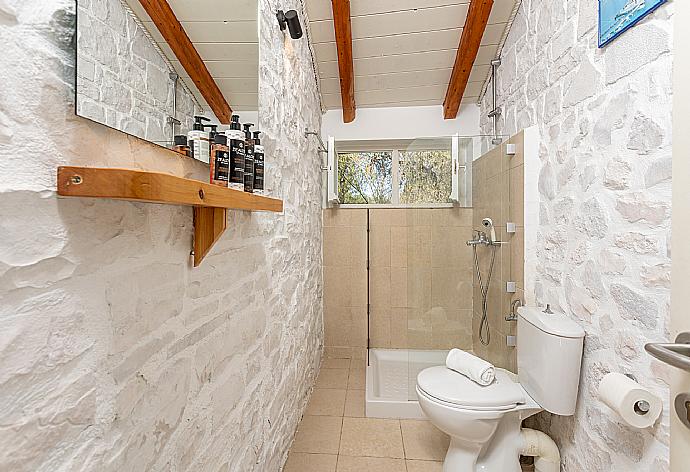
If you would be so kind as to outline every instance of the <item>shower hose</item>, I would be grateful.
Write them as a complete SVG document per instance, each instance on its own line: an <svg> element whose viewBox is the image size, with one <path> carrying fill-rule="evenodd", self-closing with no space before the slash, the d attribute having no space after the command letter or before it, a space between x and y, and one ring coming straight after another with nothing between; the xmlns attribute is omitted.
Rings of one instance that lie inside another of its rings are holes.
<svg viewBox="0 0 690 472"><path fill-rule="evenodd" d="M482 315L479 330L479 334L480 342L484 345L488 345L490 342L490 328L487 317L488 307L488 293L494 267L496 247L495 245L490 245L492 251L487 280L485 285L483 284L482 279L477 252L477 245L473 245L475 268L482 299Z"/></svg>

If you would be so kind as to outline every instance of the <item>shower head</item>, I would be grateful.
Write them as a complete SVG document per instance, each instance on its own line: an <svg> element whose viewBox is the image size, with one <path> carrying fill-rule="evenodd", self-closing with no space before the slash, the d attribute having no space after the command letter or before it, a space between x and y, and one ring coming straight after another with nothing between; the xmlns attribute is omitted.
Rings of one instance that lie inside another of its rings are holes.
<svg viewBox="0 0 690 472"><path fill-rule="evenodd" d="M490 218L484 218L482 221L483 226L487 228L488 228L490 236L490 241L491 243L496 242L496 235L492 219Z"/></svg>

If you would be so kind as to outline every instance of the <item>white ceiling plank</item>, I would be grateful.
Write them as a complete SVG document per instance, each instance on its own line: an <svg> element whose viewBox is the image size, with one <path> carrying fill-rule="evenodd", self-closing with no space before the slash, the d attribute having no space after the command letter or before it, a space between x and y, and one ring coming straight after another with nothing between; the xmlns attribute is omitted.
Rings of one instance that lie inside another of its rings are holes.
<svg viewBox="0 0 690 472"><path fill-rule="evenodd" d="M440 69L423 71L403 72L388 74L361 76L355 76L355 91L390 89L394 89L418 86L448 84L452 70L452 68ZM323 93L338 93L340 90L340 84L338 78L321 79L321 89Z"/></svg>
<svg viewBox="0 0 690 472"><path fill-rule="evenodd" d="M258 57L258 44L254 43L231 43L225 44L203 43L198 43L194 45L204 62L209 61L255 61ZM167 44L161 44L160 46L169 58L174 58L176 57L170 48Z"/></svg>
<svg viewBox="0 0 690 472"><path fill-rule="evenodd" d="M233 78L254 78L258 77L258 60L252 61L205 61L205 64L214 79ZM181 77L190 77L177 60L171 62Z"/></svg>
<svg viewBox="0 0 690 472"><path fill-rule="evenodd" d="M350 8L352 17L417 9L462 4L469 4L469 0L425 0L423 3L418 0L351 0ZM307 0L307 9L310 22L321 20L325 20L332 19L331 3L327 0Z"/></svg>
<svg viewBox="0 0 690 472"><path fill-rule="evenodd" d="M447 84L434 85L411 87L396 89L370 90L357 92L355 97L358 104L373 102L377 103L397 100L437 100L440 104L445 96L447 88ZM465 96L477 96L482 86L481 82L468 83ZM325 96L331 94L323 94Z"/></svg>
<svg viewBox="0 0 690 472"><path fill-rule="evenodd" d="M371 90L356 92L356 100L359 105L375 103L390 103L396 100L402 101L421 100L425 100L434 101L440 105L443 101L447 88L447 84L434 85L391 89ZM484 82L469 82L464 95L465 98L474 97L478 97ZM325 92L323 96L328 98L329 103L332 102L332 97L340 97L339 93L330 94Z"/></svg>
<svg viewBox="0 0 690 472"><path fill-rule="evenodd" d="M386 74L400 72L409 72L423 70L443 69L453 64L456 54L456 49L438 51L430 51L419 53L392 55L372 58L354 59L354 65L355 73L362 76ZM483 67L483 77L486 73L486 67L495 56L497 45L480 46L474 67ZM321 78L339 78L337 61L330 61L319 63L319 71Z"/></svg>
<svg viewBox="0 0 690 472"><path fill-rule="evenodd" d="M200 22L182 22L183 28L193 43L229 43L236 42L243 43L254 42L258 43L257 21L216 22L212 21ZM155 40L160 43L165 41L155 25L151 22L145 22L144 24Z"/></svg>
<svg viewBox="0 0 690 472"><path fill-rule="evenodd" d="M258 0L167 0L177 18L180 22L193 21L237 21L252 20L256 21L258 14ZM143 21L150 21L150 19L141 5L138 0L126 0L133 12Z"/></svg>
<svg viewBox="0 0 690 472"><path fill-rule="evenodd" d="M468 4L430 8L425 8L414 10L356 17L352 17L352 33L353 39L369 38L402 34L460 28L465 24L468 8ZM333 24L332 20L310 22L313 43L331 42L335 41Z"/></svg>
<svg viewBox="0 0 690 472"><path fill-rule="evenodd" d="M413 72L442 69L453 63L455 56L455 50L437 51L403 55L387 56L379 58L371 58L355 60L354 65L357 76L377 75L409 72ZM338 62L327 62L319 64L320 79L339 79ZM487 61L486 65L475 64L470 75L470 81L483 80L490 68ZM489 58L493 56L488 54Z"/></svg>
<svg viewBox="0 0 690 472"><path fill-rule="evenodd" d="M354 61L354 69L356 75L373 75L390 73L444 68L452 66L455 56L455 50L450 49L439 51L430 51L418 53L406 54L394 54L380 57L356 59ZM339 77L337 61L325 61L319 63L319 69L321 77Z"/></svg>
<svg viewBox="0 0 690 472"><path fill-rule="evenodd" d="M458 4L396 12L355 17L352 17L352 31L353 39L371 38L391 35L459 28L464 26L469 6L468 4ZM335 42L333 20L320 20L310 22L311 35L313 43ZM499 25L493 29L502 31L512 11L514 4L513 0L502 0L495 2L488 25Z"/></svg>
<svg viewBox="0 0 690 472"><path fill-rule="evenodd" d="M507 23L514 8L517 0L494 0L494 5L493 5L491 13L489 17L488 24L492 24Z"/></svg>
<svg viewBox="0 0 690 472"><path fill-rule="evenodd" d="M355 59L371 57L379 57L394 54L409 54L418 52L456 49L459 44L462 29L452 29L450 30L431 31L374 38L358 39L353 39L353 55ZM337 51L335 42L315 44L314 49L319 62L337 61ZM498 44L504 28L502 25L488 25L482 43L487 45Z"/></svg>
<svg viewBox="0 0 690 472"><path fill-rule="evenodd" d="M355 92L375 90L398 89L431 85L442 85L446 86L449 82L452 69L438 69L440 70L409 72L369 76L355 77ZM339 79L335 78L321 79L321 91L325 94L334 94L339 93L340 89L339 84ZM474 75L470 73L470 80L468 86L468 90L474 92L476 84L480 84L480 89L486 75L487 70L479 70ZM469 84L473 84L470 88Z"/></svg>
<svg viewBox="0 0 690 472"><path fill-rule="evenodd" d="M233 91L233 93L249 93L258 94L258 77L253 78L231 78L217 79L215 80L220 89Z"/></svg>
<svg viewBox="0 0 690 472"><path fill-rule="evenodd" d="M258 94L252 93L238 93L227 90L221 89L227 98L230 105L234 110L240 108L246 110L258 110Z"/></svg>
<svg viewBox="0 0 690 472"><path fill-rule="evenodd" d="M443 104L438 102L438 100L402 100L398 98L393 100L381 102L373 102L362 103L358 102L358 108L390 107L402 107L425 106L440 106ZM329 95L324 97L324 106L330 109L340 109L340 96ZM463 104L476 103L478 97L464 97L461 102Z"/></svg>

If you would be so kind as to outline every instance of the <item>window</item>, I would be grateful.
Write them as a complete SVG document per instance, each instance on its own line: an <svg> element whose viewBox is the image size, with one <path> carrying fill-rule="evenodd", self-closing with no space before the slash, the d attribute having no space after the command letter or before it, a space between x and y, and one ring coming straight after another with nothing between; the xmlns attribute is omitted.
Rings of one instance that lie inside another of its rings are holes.
<svg viewBox="0 0 690 472"><path fill-rule="evenodd" d="M451 138L436 139L397 141L340 142L335 145L337 158L337 194L339 204L386 204L401 205L444 204L453 203L453 167L457 171L459 167L464 171L464 166L457 165L457 155L454 163Z"/></svg>
<svg viewBox="0 0 690 472"><path fill-rule="evenodd" d="M402 151L398 152L399 160L399 185L400 193L399 202L403 204L434 203L450 203L452 172L451 152L447 150L427 150L425 151Z"/></svg>
<svg viewBox="0 0 690 472"><path fill-rule="evenodd" d="M360 152L338 153L338 195L340 203L355 204L381 204L392 203L392 151L374 151L372 152Z"/></svg>

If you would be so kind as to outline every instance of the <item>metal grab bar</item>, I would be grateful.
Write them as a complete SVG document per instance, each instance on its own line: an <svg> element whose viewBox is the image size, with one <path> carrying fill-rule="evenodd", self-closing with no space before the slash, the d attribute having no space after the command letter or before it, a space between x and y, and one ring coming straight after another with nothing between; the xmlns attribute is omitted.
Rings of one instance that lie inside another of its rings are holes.
<svg viewBox="0 0 690 472"><path fill-rule="evenodd" d="M684 332L677 335L676 343L648 343L644 346L646 351L651 355L661 361L674 367L690 372L690 332Z"/></svg>

